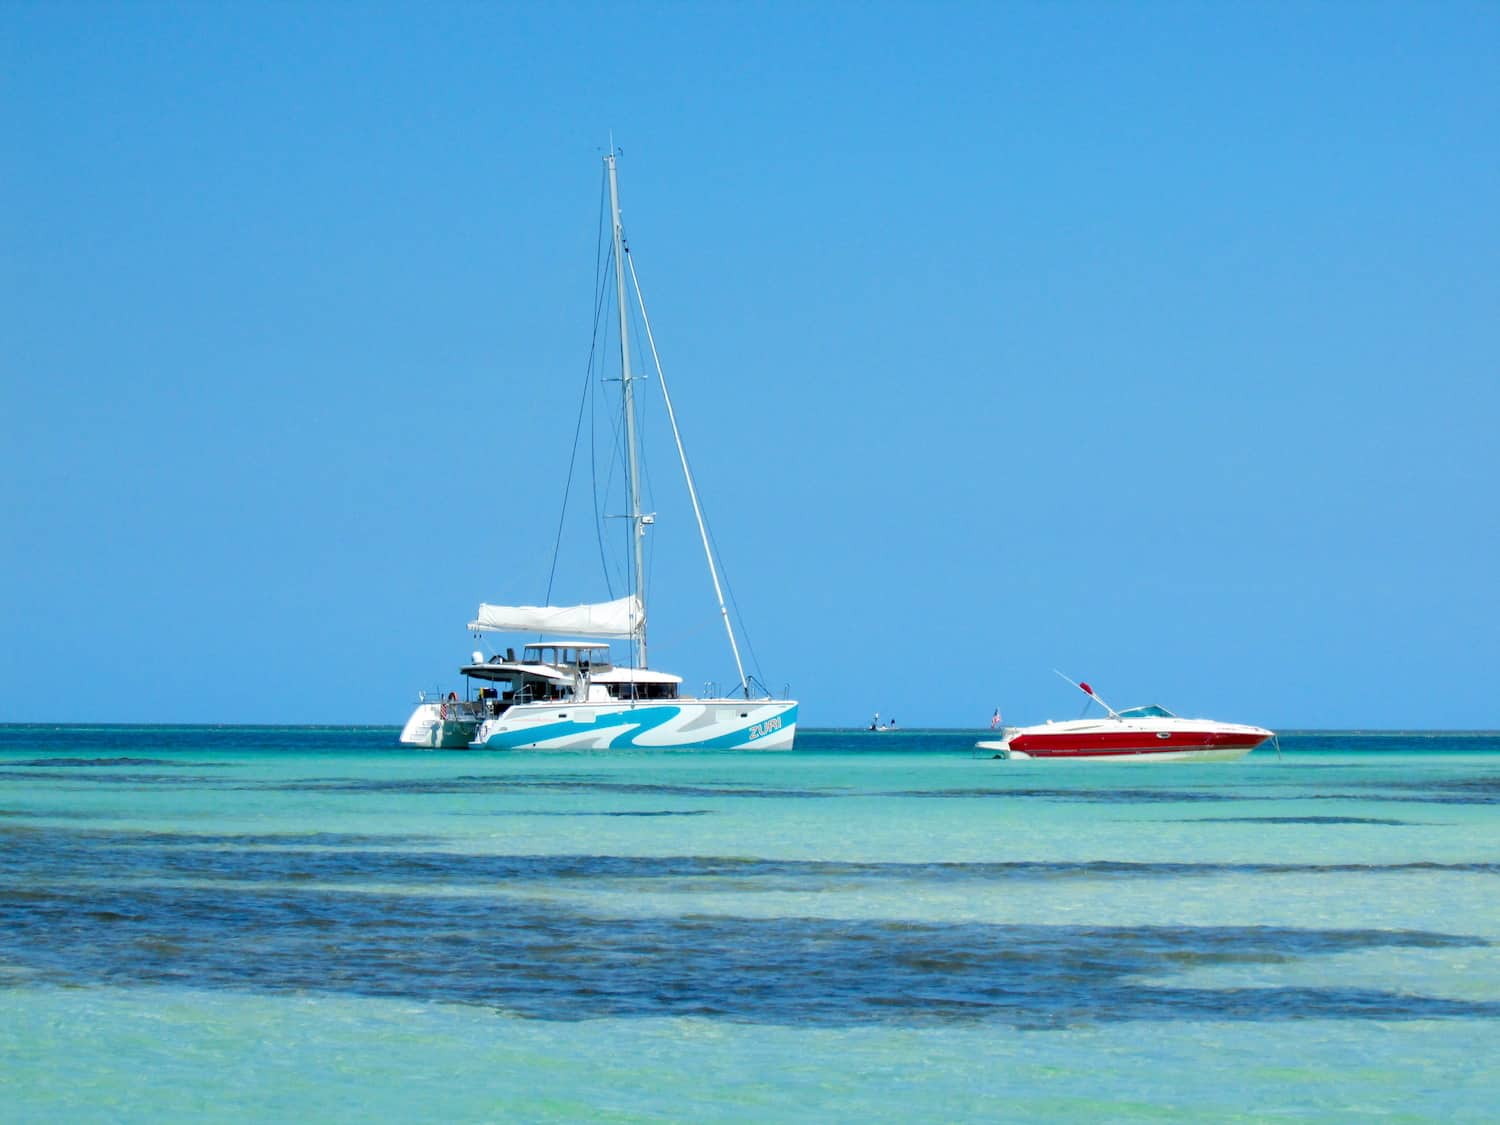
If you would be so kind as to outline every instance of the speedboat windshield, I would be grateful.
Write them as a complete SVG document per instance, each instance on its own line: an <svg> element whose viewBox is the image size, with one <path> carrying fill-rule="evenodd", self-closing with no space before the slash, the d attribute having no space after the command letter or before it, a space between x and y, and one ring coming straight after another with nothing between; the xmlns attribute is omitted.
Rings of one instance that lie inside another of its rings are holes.
<svg viewBox="0 0 1500 1125"><path fill-rule="evenodd" d="M1172 718L1176 717L1173 713L1158 705L1149 705L1129 709L1118 712L1120 718Z"/></svg>

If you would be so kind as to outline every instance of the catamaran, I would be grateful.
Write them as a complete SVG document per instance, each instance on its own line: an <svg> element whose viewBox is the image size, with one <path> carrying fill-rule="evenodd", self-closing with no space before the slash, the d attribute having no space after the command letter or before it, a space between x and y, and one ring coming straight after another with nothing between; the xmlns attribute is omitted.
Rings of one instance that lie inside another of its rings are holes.
<svg viewBox="0 0 1500 1125"><path fill-rule="evenodd" d="M625 449L625 478L634 593L602 602L567 606L481 605L470 632L532 634L544 638L487 658L480 651L460 670L468 684L464 698L422 699L403 730L401 743L432 748L462 746L491 749L791 749L799 710L797 700L772 698L745 670L702 511L621 220L616 159L613 149L605 158L612 225L612 250L618 319ZM641 476L634 383L642 377L632 372L627 274L647 340L738 677L738 690L733 694L692 697L681 694L682 677L648 667L644 538L657 517L641 510ZM630 656L622 664L613 661L609 640L625 641Z"/></svg>

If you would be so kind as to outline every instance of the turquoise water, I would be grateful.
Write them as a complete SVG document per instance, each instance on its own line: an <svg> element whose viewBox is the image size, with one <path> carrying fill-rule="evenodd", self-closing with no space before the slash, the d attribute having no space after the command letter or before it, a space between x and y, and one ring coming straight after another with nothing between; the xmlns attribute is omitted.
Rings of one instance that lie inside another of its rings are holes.
<svg viewBox="0 0 1500 1125"><path fill-rule="evenodd" d="M1493 1119L1500 1081L1500 735L1296 734L1233 764L1000 762L972 749L981 732L803 732L792 754L404 752L387 729L0 726L0 1093L8 1118L28 1121L365 1118L435 1120L1044 1120Z"/></svg>

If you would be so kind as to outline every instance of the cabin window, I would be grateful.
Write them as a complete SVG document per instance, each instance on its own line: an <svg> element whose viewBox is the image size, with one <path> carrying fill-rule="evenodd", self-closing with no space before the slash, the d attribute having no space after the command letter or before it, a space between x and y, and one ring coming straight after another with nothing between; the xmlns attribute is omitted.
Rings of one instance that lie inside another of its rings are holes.
<svg viewBox="0 0 1500 1125"><path fill-rule="evenodd" d="M677 685L673 683L639 682L626 682L622 683L608 683L604 685L612 698L627 700L647 701L656 700L669 700L677 698Z"/></svg>

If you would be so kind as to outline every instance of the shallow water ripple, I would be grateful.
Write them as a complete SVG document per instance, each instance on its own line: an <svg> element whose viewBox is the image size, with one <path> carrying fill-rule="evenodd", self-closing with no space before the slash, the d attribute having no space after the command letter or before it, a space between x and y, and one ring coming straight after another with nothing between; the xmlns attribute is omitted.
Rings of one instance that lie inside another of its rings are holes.
<svg viewBox="0 0 1500 1125"><path fill-rule="evenodd" d="M0 1055L7 1110L19 1120L200 1120L253 1107L244 1120L652 1120L962 1120L1491 1119L1500 1089L1491 1060L1500 1030L1500 915L1496 903L1500 741L1494 736L1283 736L1283 751L1220 766L1014 763L975 754L976 732L803 732L789 754L588 754L416 753L395 747L395 729L0 727Z"/></svg>
<svg viewBox="0 0 1500 1125"><path fill-rule="evenodd" d="M761 919L704 915L649 919L602 916L506 896L467 898L277 889L235 891L144 887L86 892L5 890L0 899L9 981L77 986L162 984L278 993L296 991L424 999L493 1007L528 1018L550 1020L691 1015L738 1022L832 1026L891 1024L920 1026L991 1021L1030 1028L1130 1020L1225 1019L1235 1020L1500 1018L1500 1004L1348 987L1216 989L1150 985L1143 978L1195 964L1274 963L1373 949L1429 949L1484 945L1479 939L1450 933L1198 926L1108 927L857 922L804 918Z"/></svg>

